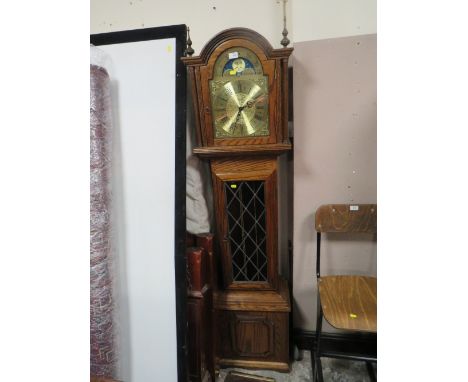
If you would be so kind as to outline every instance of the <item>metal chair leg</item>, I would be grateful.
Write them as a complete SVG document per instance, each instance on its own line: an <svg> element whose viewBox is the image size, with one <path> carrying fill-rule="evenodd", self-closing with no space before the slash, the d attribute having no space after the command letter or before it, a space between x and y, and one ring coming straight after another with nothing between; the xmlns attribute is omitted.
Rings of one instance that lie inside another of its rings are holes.
<svg viewBox="0 0 468 382"><path fill-rule="evenodd" d="M367 360L366 365L367 369L371 382L377 382L377 377L376 379L375 371L373 367L372 362L368 361Z"/></svg>
<svg viewBox="0 0 468 382"><path fill-rule="evenodd" d="M321 361L320 357L318 357L316 362L317 362L316 366L317 374L317 381L319 382L323 382L323 375Z"/></svg>
<svg viewBox="0 0 468 382"><path fill-rule="evenodd" d="M315 370L313 382L323 382L323 377L320 356L320 345L321 333L323 317L323 312L321 306L320 300L320 296L318 294L317 300L318 304L317 305L317 315L316 334L316 338L315 361Z"/></svg>
<svg viewBox="0 0 468 382"><path fill-rule="evenodd" d="M312 380L315 381L316 379L315 374L316 376L315 359L315 353L313 345L313 343L310 349L311 359L312 372L311 377L312 375Z"/></svg>

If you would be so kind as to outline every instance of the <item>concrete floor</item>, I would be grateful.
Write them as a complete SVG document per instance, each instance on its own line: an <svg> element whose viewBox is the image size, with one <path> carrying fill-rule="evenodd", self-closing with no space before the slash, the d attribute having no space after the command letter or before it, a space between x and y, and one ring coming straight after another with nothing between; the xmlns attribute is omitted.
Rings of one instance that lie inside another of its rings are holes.
<svg viewBox="0 0 468 382"><path fill-rule="evenodd" d="M322 358L322 365L324 380L326 382L364 382L371 381L367 373L365 362L358 362L342 360L338 359ZM217 382L223 382L229 371L234 370L241 371L250 374L265 376L273 378L278 382L308 382L312 381L311 372L311 360L310 351L304 351L302 360L292 362L291 372L287 374L272 371L262 370L229 369L221 369Z"/></svg>

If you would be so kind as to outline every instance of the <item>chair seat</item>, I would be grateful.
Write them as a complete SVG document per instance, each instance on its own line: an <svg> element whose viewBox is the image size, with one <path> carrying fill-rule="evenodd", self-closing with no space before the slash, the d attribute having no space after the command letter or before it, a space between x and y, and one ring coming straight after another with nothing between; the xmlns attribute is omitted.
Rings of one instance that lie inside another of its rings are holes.
<svg viewBox="0 0 468 382"><path fill-rule="evenodd" d="M319 291L324 317L332 326L339 329L352 330L371 332L377 332L377 278L373 277L359 276L324 276L319 278Z"/></svg>

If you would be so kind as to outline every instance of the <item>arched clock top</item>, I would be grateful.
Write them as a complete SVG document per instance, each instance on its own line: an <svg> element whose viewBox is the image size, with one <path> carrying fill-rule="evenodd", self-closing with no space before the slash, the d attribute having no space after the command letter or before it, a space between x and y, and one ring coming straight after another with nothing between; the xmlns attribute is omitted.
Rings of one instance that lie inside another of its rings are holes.
<svg viewBox="0 0 468 382"><path fill-rule="evenodd" d="M209 56L221 45L226 42L235 39L242 39L254 42L264 53L268 58L273 50L273 48L269 42L261 35L257 32L247 28L232 28L223 31L218 34L211 39L204 47L201 52L200 56L206 61Z"/></svg>
<svg viewBox="0 0 468 382"><path fill-rule="evenodd" d="M214 36L202 49L199 56L187 57L182 58L183 61L191 65L204 65L208 64L208 61L212 54L223 44L235 39L239 39L253 42L263 53L266 59L272 59L284 57L288 57L293 50L293 48L274 49L265 37L253 30L246 28L231 28L223 31Z"/></svg>
<svg viewBox="0 0 468 382"><path fill-rule="evenodd" d="M198 147L194 148L194 153L203 156L241 155L248 152L253 155L278 154L291 148L288 136L288 60L293 48L274 49L270 43L260 34L248 28L231 28L218 33L204 46L199 56L181 58L188 69L188 76L192 85L192 98L194 103L195 119Z"/></svg>

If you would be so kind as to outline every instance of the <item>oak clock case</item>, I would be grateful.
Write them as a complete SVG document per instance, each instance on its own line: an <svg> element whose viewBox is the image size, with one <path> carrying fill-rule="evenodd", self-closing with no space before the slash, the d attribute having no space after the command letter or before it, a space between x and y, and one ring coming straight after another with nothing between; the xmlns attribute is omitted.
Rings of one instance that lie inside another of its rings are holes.
<svg viewBox="0 0 468 382"><path fill-rule="evenodd" d="M228 366L271 369L281 371L289 371L289 313L291 309L288 283L278 273L278 156L292 149L287 136L288 96L288 60L293 48L273 49L267 40L255 31L243 28L233 28L222 32L209 41L197 57L183 57L191 83L198 145L192 152L209 161L213 187L217 250L216 257L219 263L218 285L213 292L214 317L216 336L215 360L218 366Z"/></svg>

